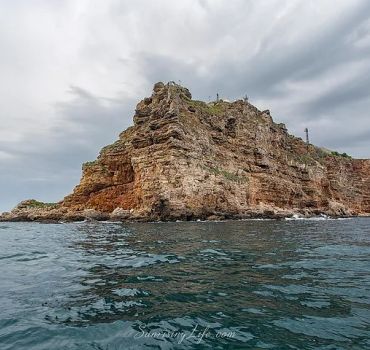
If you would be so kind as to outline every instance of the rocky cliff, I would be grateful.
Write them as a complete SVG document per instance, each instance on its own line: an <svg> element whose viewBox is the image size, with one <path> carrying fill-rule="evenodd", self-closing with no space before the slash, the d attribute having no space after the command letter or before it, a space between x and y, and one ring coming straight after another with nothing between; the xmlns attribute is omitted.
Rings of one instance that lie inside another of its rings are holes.
<svg viewBox="0 0 370 350"><path fill-rule="evenodd" d="M220 101L209 103L193 100L189 90L173 83L156 83L151 97L145 98L138 104L133 119L135 124L120 134L119 138L114 144L104 147L95 161L83 164L83 173L80 183L71 194L55 206L30 206L25 202L8 214L3 214L2 219L68 219L75 220L90 217L101 219L164 220L189 219L243 218L259 216L283 216L298 213L305 215L327 214L332 215L370 215L370 160L360 160L331 154L313 145L308 145L300 139L288 134L285 125L274 123L268 111L261 111L249 103L241 100L232 102Z"/></svg>

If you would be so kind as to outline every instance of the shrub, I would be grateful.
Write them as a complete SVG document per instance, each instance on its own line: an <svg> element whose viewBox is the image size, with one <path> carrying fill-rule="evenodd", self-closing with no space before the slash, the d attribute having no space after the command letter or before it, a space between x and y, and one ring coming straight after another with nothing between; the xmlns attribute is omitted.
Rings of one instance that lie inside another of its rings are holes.
<svg viewBox="0 0 370 350"><path fill-rule="evenodd" d="M83 163L82 168L93 166L97 164L97 160L93 161L90 161Z"/></svg>
<svg viewBox="0 0 370 350"><path fill-rule="evenodd" d="M336 151L332 151L331 154L332 156L339 157L347 158L351 159L352 157L348 155L348 154L344 152L345 153L340 153Z"/></svg>

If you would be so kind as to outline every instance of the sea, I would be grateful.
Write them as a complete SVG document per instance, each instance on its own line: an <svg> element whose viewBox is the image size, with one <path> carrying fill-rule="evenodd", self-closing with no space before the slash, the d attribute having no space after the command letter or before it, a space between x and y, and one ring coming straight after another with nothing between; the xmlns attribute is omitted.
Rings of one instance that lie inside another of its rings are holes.
<svg viewBox="0 0 370 350"><path fill-rule="evenodd" d="M324 217L315 219L226 221L220 222L127 223L91 222L51 224L31 223L0 223L0 350L59 350L178 349L288 349L357 350L370 349L370 218L329 219Z"/></svg>

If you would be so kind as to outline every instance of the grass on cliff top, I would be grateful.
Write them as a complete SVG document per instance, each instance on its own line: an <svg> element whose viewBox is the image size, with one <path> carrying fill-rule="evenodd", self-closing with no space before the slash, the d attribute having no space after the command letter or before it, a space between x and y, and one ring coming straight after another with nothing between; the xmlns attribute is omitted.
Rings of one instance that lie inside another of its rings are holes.
<svg viewBox="0 0 370 350"><path fill-rule="evenodd" d="M33 199L31 200L30 200L25 203L24 204L25 207L30 208L49 208L56 207L57 205L57 203L49 203L41 202Z"/></svg>
<svg viewBox="0 0 370 350"><path fill-rule="evenodd" d="M352 157L345 153L340 153L336 151L331 151L327 149L321 147L317 147L313 145L309 145L309 150L304 154L295 155L294 157L297 162L307 165L315 165L316 161L322 164L324 164L326 159L329 157L341 158L348 159L352 159Z"/></svg>
<svg viewBox="0 0 370 350"><path fill-rule="evenodd" d="M96 160L92 161L89 161L82 164L82 168L93 166L97 164L99 162Z"/></svg>
<svg viewBox="0 0 370 350"><path fill-rule="evenodd" d="M341 157L345 158L352 159L352 157L346 153L340 153L336 151L332 151L330 155L336 157Z"/></svg>
<svg viewBox="0 0 370 350"><path fill-rule="evenodd" d="M224 111L226 110L224 105L223 102L214 102L208 103L208 104L202 101L194 100L187 99L187 103L189 107L192 107L201 112L210 115L221 115L226 112Z"/></svg>
<svg viewBox="0 0 370 350"><path fill-rule="evenodd" d="M119 139L112 144L106 146L101 149L99 154L100 156L105 153L111 151L119 151L122 147L122 141Z"/></svg>
<svg viewBox="0 0 370 350"><path fill-rule="evenodd" d="M324 159L327 157L335 157L348 159L352 159L352 157L346 153L340 153L336 151L331 151L327 149L318 147L315 147L316 153L315 155L319 160Z"/></svg>

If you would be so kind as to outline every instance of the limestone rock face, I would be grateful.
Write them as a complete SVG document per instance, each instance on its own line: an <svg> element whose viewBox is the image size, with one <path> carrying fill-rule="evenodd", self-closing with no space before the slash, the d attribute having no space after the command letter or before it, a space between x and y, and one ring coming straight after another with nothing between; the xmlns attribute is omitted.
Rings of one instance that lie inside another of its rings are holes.
<svg viewBox="0 0 370 350"><path fill-rule="evenodd" d="M67 209L62 207L56 203L45 203L37 201L33 199L21 201L11 212L2 213L0 217L0 221L31 221L35 220L46 221L58 221L66 213Z"/></svg>
<svg viewBox="0 0 370 350"><path fill-rule="evenodd" d="M128 218L134 220L155 220L239 218L254 216L284 216L299 213L303 215L327 214L332 215L370 215L370 160L361 160L332 155L320 148L306 144L300 139L288 134L285 125L274 123L268 111L260 111L250 103L240 100L232 102L221 101L209 103L192 100L189 90L173 83L156 83L152 95L138 103L133 119L135 124L122 133L114 144L104 147L95 161L84 164L81 181L71 194L58 204L65 216L86 217L87 213L96 217Z"/></svg>
<svg viewBox="0 0 370 350"><path fill-rule="evenodd" d="M313 214L320 213L340 215L365 214L370 212L370 160L355 160L329 155L322 150L288 134L284 125L274 123L268 111L261 111L245 101L207 103L192 100L189 90L178 85L157 83L154 88L152 96L144 99L137 106L134 118L134 125L122 133L118 141L102 150L96 162L84 165L82 180L71 195L64 199L63 205L76 210L91 208L104 212L111 212L116 208L130 210L133 216L151 219L171 219L204 218L214 215L233 217L280 212L284 215L291 211Z"/></svg>

